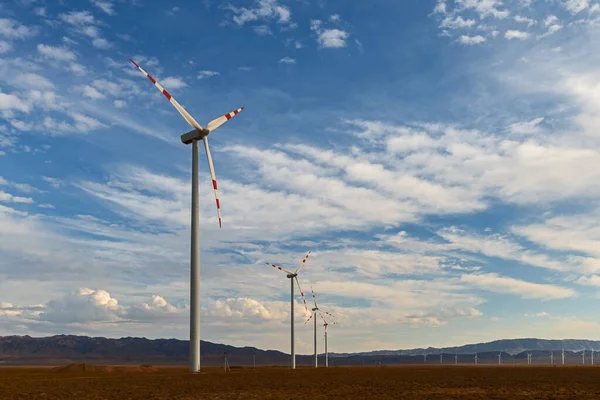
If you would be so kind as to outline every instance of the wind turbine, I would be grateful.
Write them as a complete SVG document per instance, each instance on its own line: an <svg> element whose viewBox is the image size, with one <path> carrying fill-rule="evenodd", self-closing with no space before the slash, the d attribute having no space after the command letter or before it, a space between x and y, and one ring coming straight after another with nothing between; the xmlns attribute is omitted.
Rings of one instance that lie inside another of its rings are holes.
<svg viewBox="0 0 600 400"><path fill-rule="evenodd" d="M440 356L440 364L443 364L443 353L441 353Z"/></svg>
<svg viewBox="0 0 600 400"><path fill-rule="evenodd" d="M531 365L531 361L532 355L531 353L527 353L527 364L530 365Z"/></svg>
<svg viewBox="0 0 600 400"><path fill-rule="evenodd" d="M551 365L554 365L554 356L553 351L551 351L550 358Z"/></svg>
<svg viewBox="0 0 600 400"><path fill-rule="evenodd" d="M501 358L502 354L501 351L498 355L498 364L501 365Z"/></svg>
<svg viewBox="0 0 600 400"><path fill-rule="evenodd" d="M291 319L291 369L296 369L295 354L294 325L294 279L297 284L307 313L309 312L304 295L297 277L299 272L305 264L311 252L309 251L293 273L273 264L267 263L266 264L286 273L289 280L290 278L291 288L291 292L290 303L291 309L290 313Z"/></svg>
<svg viewBox="0 0 600 400"><path fill-rule="evenodd" d="M424 363L427 363L427 354L424 354Z"/></svg>
<svg viewBox="0 0 600 400"><path fill-rule="evenodd" d="M459 364L458 363L458 356L456 353L454 358L455 360L455 365Z"/></svg>
<svg viewBox="0 0 600 400"><path fill-rule="evenodd" d="M591 352L591 365L594 365L594 351L596 350L592 349Z"/></svg>
<svg viewBox="0 0 600 400"><path fill-rule="evenodd" d="M582 364L585 365L585 350L582 350Z"/></svg>
<svg viewBox="0 0 600 400"><path fill-rule="evenodd" d="M325 355L325 367L328 368L328 334L327 327L331 324L327 323L327 322L323 316L321 316L324 322L324 335ZM334 325L338 324L338 322L334 322L330 325ZM364 364L364 359L363 361L363 366Z"/></svg>
<svg viewBox="0 0 600 400"><path fill-rule="evenodd" d="M312 298L313 296L314 307L312 310L314 314L311 314L305 323L307 323L314 317L314 367L317 368L318 366L318 362L317 339L317 319L316 317L318 312L324 322L325 330L325 347L327 347L327 335L326 331L328 324L324 317L323 318L323 313L333 318L336 318L326 311L320 310L317 303L315 294L313 289L311 286Z"/></svg>
<svg viewBox="0 0 600 400"><path fill-rule="evenodd" d="M474 358L476 366L478 363L478 355L479 354L475 353L475 357Z"/></svg>
<svg viewBox="0 0 600 400"><path fill-rule="evenodd" d="M562 361L562 365L566 364L565 363L565 355L564 348L563 346L562 353L562 357L561 355Z"/></svg>
<svg viewBox="0 0 600 400"><path fill-rule="evenodd" d="M191 221L190 288L190 362L189 366L190 372L200 372L200 252L198 188L198 140L203 140L215 195L219 226L221 227L221 221L220 206L215 171L208 143L208 135L227 121L242 111L244 106L209 122L206 128L202 127L158 82L134 61L130 59L133 64L147 77L175 108L180 114L194 129L182 135L180 140L185 144L192 144L192 188Z"/></svg>

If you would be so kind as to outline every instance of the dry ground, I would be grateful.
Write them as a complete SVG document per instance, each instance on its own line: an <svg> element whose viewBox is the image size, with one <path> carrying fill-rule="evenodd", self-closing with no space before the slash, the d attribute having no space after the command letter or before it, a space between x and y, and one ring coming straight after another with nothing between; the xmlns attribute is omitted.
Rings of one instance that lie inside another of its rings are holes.
<svg viewBox="0 0 600 400"><path fill-rule="evenodd" d="M94 369L89 367L76 366L60 370L56 368L0 368L0 400L25 399L261 399L418 399L600 399L600 367L464 366L446 366L364 367L336 367L316 370L303 367L293 372L285 368L233 369L229 374L215 368L208 368L203 374L191 375L183 368L122 367Z"/></svg>

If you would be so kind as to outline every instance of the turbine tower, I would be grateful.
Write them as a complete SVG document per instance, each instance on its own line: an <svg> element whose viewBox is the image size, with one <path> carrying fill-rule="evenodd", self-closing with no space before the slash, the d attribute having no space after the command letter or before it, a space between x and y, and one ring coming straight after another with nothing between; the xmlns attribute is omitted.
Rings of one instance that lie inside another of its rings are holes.
<svg viewBox="0 0 600 400"><path fill-rule="evenodd" d="M501 351L498 355L498 364L501 365L501 358L502 354Z"/></svg>
<svg viewBox="0 0 600 400"><path fill-rule="evenodd" d="M291 340L291 364L290 362L291 369L296 369L295 352L294 323L294 281L296 281L298 287L307 313L309 313L305 298L297 277L299 272L305 264L310 254L310 250L294 272L288 271L278 266L273 264L267 263L266 264L286 273L287 277L290 281L291 285L290 286L291 293L290 298L290 304Z"/></svg>
<svg viewBox="0 0 600 400"><path fill-rule="evenodd" d="M424 354L424 363L427 363L427 354Z"/></svg>
<svg viewBox="0 0 600 400"><path fill-rule="evenodd" d="M554 365L554 356L553 351L551 351L550 358L551 365Z"/></svg>
<svg viewBox="0 0 600 400"><path fill-rule="evenodd" d="M170 93L166 90L134 61L130 60L156 87L169 101L192 128L193 130L181 136L181 141L185 144L192 144L192 190L191 213L191 242L190 265L190 359L189 372L200 372L200 255L198 185L198 141L203 140L215 196L219 226L221 227L221 221L220 206L215 171L208 143L208 135L230 119L242 111L244 107L240 108L213 120L204 128L172 97Z"/></svg>
<svg viewBox="0 0 600 400"><path fill-rule="evenodd" d="M441 353L440 356L440 364L443 364L443 353Z"/></svg>
<svg viewBox="0 0 600 400"><path fill-rule="evenodd" d="M476 366L478 363L478 355L479 354L475 353L474 359Z"/></svg>
<svg viewBox="0 0 600 400"><path fill-rule="evenodd" d="M561 358L562 358L562 365L565 365L565 353L564 348L563 346Z"/></svg>
<svg viewBox="0 0 600 400"><path fill-rule="evenodd" d="M582 350L582 364L585 365L585 350Z"/></svg>
<svg viewBox="0 0 600 400"><path fill-rule="evenodd" d="M314 305L313 312L307 320L305 324L309 322L314 316L314 367L317 368L318 366L318 362L317 339L317 312L320 316L324 322L325 330L325 341L327 341L327 335L326 331L327 325L329 325L323 316L323 313L330 317L335 318L333 315L326 311L320 309L318 306L313 288L311 286L311 291L313 299ZM327 346L327 343L324 344Z"/></svg>
<svg viewBox="0 0 600 400"><path fill-rule="evenodd" d="M531 365L532 354L531 353L527 353L527 364L530 365Z"/></svg>
<svg viewBox="0 0 600 400"><path fill-rule="evenodd" d="M591 365L594 365L594 351L596 350L592 349L591 352Z"/></svg>
<svg viewBox="0 0 600 400"><path fill-rule="evenodd" d="M459 355L455 354L455 359L454 357L455 361L455 365L459 364L458 363L458 356Z"/></svg>

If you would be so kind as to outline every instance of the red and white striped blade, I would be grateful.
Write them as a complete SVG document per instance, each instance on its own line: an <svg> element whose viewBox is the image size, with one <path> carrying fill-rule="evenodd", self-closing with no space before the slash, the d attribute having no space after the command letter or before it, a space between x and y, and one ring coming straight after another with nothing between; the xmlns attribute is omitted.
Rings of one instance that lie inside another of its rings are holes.
<svg viewBox="0 0 600 400"><path fill-rule="evenodd" d="M213 131L242 111L244 110L244 106L240 108L235 110L218 118L215 119L208 123L207 128L209 131Z"/></svg>
<svg viewBox="0 0 600 400"><path fill-rule="evenodd" d="M288 274L292 275L294 274L276 265L268 263L266 263L266 264L271 266L275 268Z"/></svg>
<svg viewBox="0 0 600 400"><path fill-rule="evenodd" d="M219 224L220 227L222 227L222 224L220 208L220 202L219 198L218 191L217 181L211 154L209 148L208 141L208 137L204 135L203 139L206 152L208 161L209 168L216 200L216 204Z"/></svg>
<svg viewBox="0 0 600 400"><path fill-rule="evenodd" d="M302 261L297 268L295 273L297 274L304 266L308 258L311 253L309 250L305 257Z"/></svg>
<svg viewBox="0 0 600 400"><path fill-rule="evenodd" d="M147 77L171 103L186 121L194 128L201 131L204 129L202 127L171 95L168 91L163 88L156 80L143 69L134 61L131 59L129 60Z"/></svg>
<svg viewBox="0 0 600 400"><path fill-rule="evenodd" d="M320 311L328 316L332 318L335 318L335 316L326 311L320 309L319 311Z"/></svg>
<svg viewBox="0 0 600 400"><path fill-rule="evenodd" d="M318 309L318 307L315 294L313 289L311 286L311 290L314 303L316 309Z"/></svg>
<svg viewBox="0 0 600 400"><path fill-rule="evenodd" d="M309 318L305 321L305 326L309 321L310 323L311 318L312 320L313 315L311 314Z"/></svg>
<svg viewBox="0 0 600 400"><path fill-rule="evenodd" d="M307 312L310 312L307 306L306 300L298 279L296 275L294 278L296 281L302 298L305 308Z"/></svg>

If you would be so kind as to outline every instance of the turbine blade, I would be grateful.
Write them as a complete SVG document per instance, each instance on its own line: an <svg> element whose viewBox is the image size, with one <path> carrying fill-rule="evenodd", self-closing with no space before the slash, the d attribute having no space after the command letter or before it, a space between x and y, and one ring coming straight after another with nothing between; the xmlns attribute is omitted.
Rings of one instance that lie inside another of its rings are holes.
<svg viewBox="0 0 600 400"><path fill-rule="evenodd" d="M209 148L208 141L208 137L204 135L203 139L207 157L208 161L209 168L212 180L213 187L215 195L219 226L222 227L222 224L220 208L220 203L216 178L214 167L211 154Z"/></svg>
<svg viewBox="0 0 600 400"><path fill-rule="evenodd" d="M306 300L298 279L296 275L294 278L296 281L302 298L305 308L307 312L310 312L307 306Z"/></svg>
<svg viewBox="0 0 600 400"><path fill-rule="evenodd" d="M209 131L213 131L242 111L244 110L244 106L240 108L235 110L218 118L215 119L208 123L207 128Z"/></svg>
<svg viewBox="0 0 600 400"><path fill-rule="evenodd" d="M167 90L166 90L150 75L143 69L134 61L131 58L130 61L147 77L171 103L185 120L194 128L200 131L204 131L202 127L170 94Z"/></svg>
<svg viewBox="0 0 600 400"><path fill-rule="evenodd" d="M318 309L318 307L315 294L313 289L311 285L311 290L314 303L316 309Z"/></svg>
<svg viewBox="0 0 600 400"><path fill-rule="evenodd" d="M276 265L268 263L266 263L266 264L271 266L275 268L288 274L292 275L294 274Z"/></svg>
<svg viewBox="0 0 600 400"><path fill-rule="evenodd" d="M332 318L335 318L335 316L324 310L319 309L319 311L323 313Z"/></svg>
<svg viewBox="0 0 600 400"><path fill-rule="evenodd" d="M305 321L305 325L312 319L313 315L311 314L309 318Z"/></svg>
<svg viewBox="0 0 600 400"><path fill-rule="evenodd" d="M311 252L310 250L306 255L304 259L302 261L298 266L295 272L297 274L304 266Z"/></svg>

